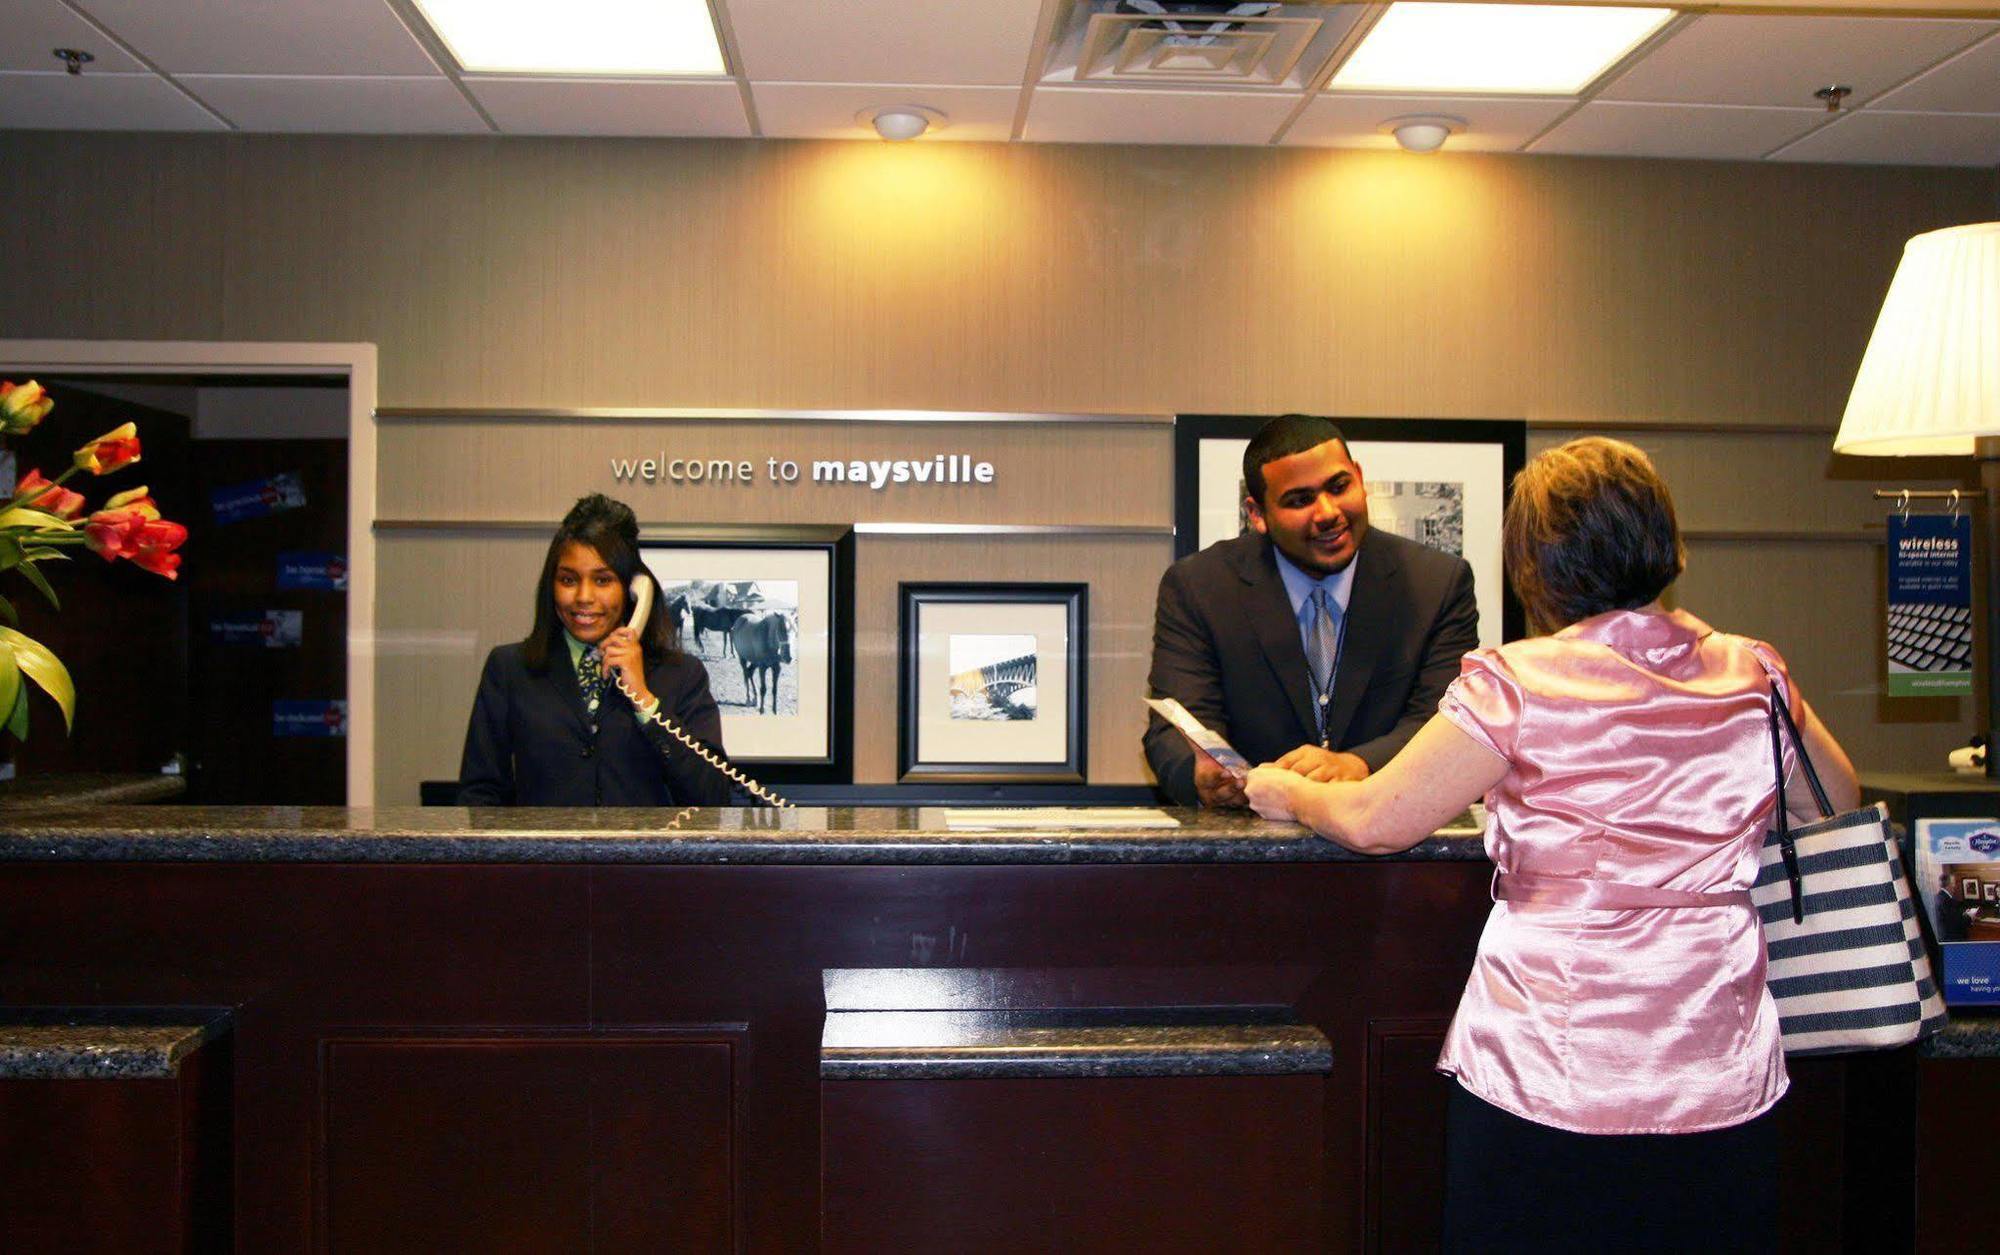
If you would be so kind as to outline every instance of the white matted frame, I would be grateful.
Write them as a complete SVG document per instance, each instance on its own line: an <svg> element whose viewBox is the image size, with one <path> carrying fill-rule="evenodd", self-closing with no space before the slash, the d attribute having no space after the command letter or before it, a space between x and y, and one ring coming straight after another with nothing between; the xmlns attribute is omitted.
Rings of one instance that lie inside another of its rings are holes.
<svg viewBox="0 0 2000 1255"><path fill-rule="evenodd" d="M1087 778L1087 585L1070 583L904 583L899 585L899 778L931 781L1081 783ZM961 718L958 666L952 660L953 638L1020 641L1021 659L993 659L973 685L983 696L992 686L1032 701L1028 718Z"/></svg>
<svg viewBox="0 0 2000 1255"><path fill-rule="evenodd" d="M349 432L347 709L348 713L346 793L350 806L374 805L376 609L376 560L372 526L375 515L376 461L377 347L369 343L58 340L0 339L0 372L36 371L67 375L268 375L275 379L293 375L344 376L348 384Z"/></svg>

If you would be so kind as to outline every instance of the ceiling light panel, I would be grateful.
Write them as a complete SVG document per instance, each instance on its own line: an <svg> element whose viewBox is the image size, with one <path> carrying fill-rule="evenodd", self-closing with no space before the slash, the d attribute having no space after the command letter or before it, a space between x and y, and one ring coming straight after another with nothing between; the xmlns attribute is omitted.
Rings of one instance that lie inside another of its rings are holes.
<svg viewBox="0 0 2000 1255"><path fill-rule="evenodd" d="M541 0L414 0L417 7L466 73L605 75L627 77L716 76L728 73L706 0L565 0L557 5Z"/></svg>
<svg viewBox="0 0 2000 1255"><path fill-rule="evenodd" d="M1673 17L1673 9L1542 5L1398 3L1392 5L1332 79L1329 91L1423 91L1557 95L1575 95Z"/></svg>

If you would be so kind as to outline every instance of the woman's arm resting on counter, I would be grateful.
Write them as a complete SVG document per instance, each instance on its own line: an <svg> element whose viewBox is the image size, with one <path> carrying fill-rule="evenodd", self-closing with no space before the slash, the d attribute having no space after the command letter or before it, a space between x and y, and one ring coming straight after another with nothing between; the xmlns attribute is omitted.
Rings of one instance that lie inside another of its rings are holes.
<svg viewBox="0 0 2000 1255"><path fill-rule="evenodd" d="M1504 778L1510 764L1440 715L1430 719L1403 749L1379 771L1356 783L1316 783L1276 767L1261 766L1251 773L1246 787L1253 810L1269 819L1295 818L1321 835L1357 852L1385 854L1404 850L1426 839Z"/></svg>

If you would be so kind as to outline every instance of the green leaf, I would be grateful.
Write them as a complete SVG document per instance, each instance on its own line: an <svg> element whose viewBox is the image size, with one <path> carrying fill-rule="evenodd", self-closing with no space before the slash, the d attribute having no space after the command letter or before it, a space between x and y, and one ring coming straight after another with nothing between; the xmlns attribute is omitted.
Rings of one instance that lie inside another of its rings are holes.
<svg viewBox="0 0 2000 1255"><path fill-rule="evenodd" d="M71 531L75 530L70 522L47 512L25 507L15 507L0 511L0 527L26 527L38 530Z"/></svg>
<svg viewBox="0 0 2000 1255"><path fill-rule="evenodd" d="M24 550L26 560L31 561L62 560L70 560L70 555L58 549L50 548L46 546L28 548Z"/></svg>
<svg viewBox="0 0 2000 1255"><path fill-rule="evenodd" d="M11 650L0 650L0 709L8 712L10 719L14 708L24 700L23 686L20 671Z"/></svg>
<svg viewBox="0 0 2000 1255"><path fill-rule="evenodd" d="M73 684L67 670L49 649L15 629L0 626L0 643L11 647L15 660L21 669L56 701L64 716L66 729L73 726L75 695Z"/></svg>
<svg viewBox="0 0 2000 1255"><path fill-rule="evenodd" d="M25 560L25 551L20 541L15 536L0 536L0 571L8 570L17 566Z"/></svg>
<svg viewBox="0 0 2000 1255"><path fill-rule="evenodd" d="M0 595L0 618L6 619L8 623L18 625L19 621L18 616L10 600Z"/></svg>
<svg viewBox="0 0 2000 1255"><path fill-rule="evenodd" d="M60 611L61 607L56 594L43 575L37 569L33 562L24 562L16 569L44 594L53 608Z"/></svg>
<svg viewBox="0 0 2000 1255"><path fill-rule="evenodd" d="M28 695L25 685L20 687L15 705L4 727L18 740L25 741L28 735L29 719L29 710Z"/></svg>

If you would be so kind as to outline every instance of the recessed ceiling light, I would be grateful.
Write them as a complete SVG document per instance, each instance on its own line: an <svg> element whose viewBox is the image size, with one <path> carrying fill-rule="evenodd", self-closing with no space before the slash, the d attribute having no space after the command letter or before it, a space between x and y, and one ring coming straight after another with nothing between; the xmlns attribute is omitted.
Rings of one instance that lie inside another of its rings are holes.
<svg viewBox="0 0 2000 1255"><path fill-rule="evenodd" d="M465 72L475 73L649 76L723 75L727 70L706 0L438 0L415 0L416 6Z"/></svg>
<svg viewBox="0 0 2000 1255"><path fill-rule="evenodd" d="M1582 89L1674 16L1673 9L1583 6L1440 3L1394 3L1331 80L1329 90L1383 90L1570 95Z"/></svg>

